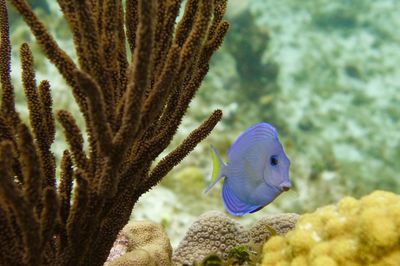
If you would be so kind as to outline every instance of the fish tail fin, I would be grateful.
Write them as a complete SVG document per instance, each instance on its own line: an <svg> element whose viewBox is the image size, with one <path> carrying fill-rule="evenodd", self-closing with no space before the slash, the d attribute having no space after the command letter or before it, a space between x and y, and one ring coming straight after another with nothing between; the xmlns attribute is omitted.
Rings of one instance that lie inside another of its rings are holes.
<svg viewBox="0 0 400 266"><path fill-rule="evenodd" d="M225 165L222 160L220 155L214 146L210 145L213 152L212 153L213 169L211 181L212 180L216 180L210 184L206 189L204 192L204 193L208 193L216 183L218 183L221 178L224 177L223 170L225 166Z"/></svg>

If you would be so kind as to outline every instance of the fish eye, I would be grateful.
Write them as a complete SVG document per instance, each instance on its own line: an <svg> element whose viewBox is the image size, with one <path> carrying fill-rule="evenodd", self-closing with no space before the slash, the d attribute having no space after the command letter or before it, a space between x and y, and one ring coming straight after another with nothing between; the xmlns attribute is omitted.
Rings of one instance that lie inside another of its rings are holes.
<svg viewBox="0 0 400 266"><path fill-rule="evenodd" d="M272 155L270 158L270 163L272 166L276 166L278 163L278 156L276 155Z"/></svg>

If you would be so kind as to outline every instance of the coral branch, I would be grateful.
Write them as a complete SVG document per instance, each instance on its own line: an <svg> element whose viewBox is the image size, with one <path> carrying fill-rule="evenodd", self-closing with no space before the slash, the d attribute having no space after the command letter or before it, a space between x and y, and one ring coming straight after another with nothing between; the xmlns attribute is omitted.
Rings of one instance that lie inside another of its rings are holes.
<svg viewBox="0 0 400 266"><path fill-rule="evenodd" d="M16 226L15 219L13 219L13 214L8 205L3 202L0 202L0 230L2 233L0 236L0 258L2 258L2 263L5 265L15 265L15 262L22 261L23 253L20 236L16 234L16 230L20 231L20 227ZM3 174L0 166L0 176ZM2 145L6 143L1 143L0 146ZM2 148L0 147L0 151Z"/></svg>
<svg viewBox="0 0 400 266"><path fill-rule="evenodd" d="M53 231L55 228L58 217L59 205L58 198L57 194L55 190L51 188L47 188L42 195L44 195L43 200L44 207L41 215L41 219L40 223L42 240L42 249L44 249L46 244L52 243Z"/></svg>
<svg viewBox="0 0 400 266"><path fill-rule="evenodd" d="M46 144L47 147L50 147L55 137L55 124L54 117L52 111L52 101L49 82L47 80L43 80L39 85L38 89L38 93L41 105L41 111L43 118L45 126L45 131L47 136L46 139L48 141Z"/></svg>
<svg viewBox="0 0 400 266"><path fill-rule="evenodd" d="M167 6L163 7L167 10L164 15L163 20L163 27L158 26L159 31L156 37L159 41L156 44L156 48L154 63L155 70L153 75L158 76L163 69L165 62L165 58L169 52L172 42L174 34L173 34L176 18L178 16L179 10L182 0L171 0L173 1L168 1ZM159 6L159 13L162 11Z"/></svg>
<svg viewBox="0 0 400 266"><path fill-rule="evenodd" d="M134 54L134 52L136 45L136 31L138 24L138 0L127 0L126 3L126 10L125 23L127 30L127 34L128 38L127 38L131 53Z"/></svg>
<svg viewBox="0 0 400 266"><path fill-rule="evenodd" d="M182 144L160 161L157 165L152 171L149 177L146 181L146 186L148 189L157 184L161 179L164 176L176 165L194 149L198 143L206 137L212 130L222 117L222 110L215 110L208 119L204 122L185 139Z"/></svg>
<svg viewBox="0 0 400 266"><path fill-rule="evenodd" d="M117 149L125 150L122 146L129 146L136 135L139 125L138 121L140 116L141 105L143 101L144 93L149 83L150 62L153 43L154 27L155 22L153 18L154 6L153 0L141 0L139 3L139 18L138 35L136 41L136 49L134 53L133 62L130 68L127 89L125 97L121 100L125 100L123 115L121 123L121 127L114 140Z"/></svg>
<svg viewBox="0 0 400 266"><path fill-rule="evenodd" d="M198 6L200 1L196 0L188 0L188 1L185 7L185 10L183 18L180 21L177 27L176 32L175 43L176 43L181 47L182 47L189 34L189 33L192 28L193 23L196 17L196 13L198 9Z"/></svg>
<svg viewBox="0 0 400 266"><path fill-rule="evenodd" d="M11 0L11 2L21 14L26 22L30 27L32 32L49 60L56 66L64 78L71 87L76 100L82 112L85 114L86 108L86 102L82 92L78 90L75 81L73 77L73 71L77 68L75 64L65 51L60 48L48 32L43 24L34 13L31 8L26 1L22 0Z"/></svg>
<svg viewBox="0 0 400 266"><path fill-rule="evenodd" d="M77 167L86 173L88 170L89 163L83 148L83 141L84 143L83 137L81 131L77 125L75 120L71 114L68 111L65 110L57 112L57 116L59 121L64 128L67 140L71 148L72 156Z"/></svg>
<svg viewBox="0 0 400 266"><path fill-rule="evenodd" d="M19 117L15 110L14 101L14 89L11 82L11 78L10 74L11 70L11 47L9 35L9 29L7 17L7 12L5 0L0 0L0 63L0 79L2 87L2 92L0 109L1 113L5 118L10 116L10 120L18 121Z"/></svg>
<svg viewBox="0 0 400 266"><path fill-rule="evenodd" d="M24 195L26 201L31 203L32 207L39 207L41 204L43 174L39 165L39 158L36 152L32 137L29 132L28 128L24 124L20 124L18 132L19 132L17 143L18 145L19 157L22 167L22 172L24 177L23 181Z"/></svg>
<svg viewBox="0 0 400 266"><path fill-rule="evenodd" d="M78 83L82 90L86 95L88 99L89 107L89 115L93 132L99 146L99 151L104 155L109 155L112 149L111 144L112 141L111 130L109 127L106 116L106 108L104 105L104 98L101 90L94 80L92 80L90 76L80 71L76 71L75 74Z"/></svg>
<svg viewBox="0 0 400 266"><path fill-rule="evenodd" d="M213 36L215 33L216 28L219 26L222 20L226 10L227 4L227 0L217 0L215 4L216 4L214 11L214 15L212 23L210 27L210 36Z"/></svg>
<svg viewBox="0 0 400 266"><path fill-rule="evenodd" d="M71 205L71 200L72 184L74 172L72 168L73 165L69 151L65 150L62 157L61 166L60 165L61 170L60 183L58 187L58 192L60 204L59 213L60 221L61 225L60 226L59 231L61 246L64 247L66 246L68 241L67 234L65 227L69 216Z"/></svg>
<svg viewBox="0 0 400 266"><path fill-rule="evenodd" d="M50 150L50 146L54 138L54 131L50 127L50 132L47 131L48 127L47 119L51 125L52 121L51 106L46 108L50 108L49 113L45 114L43 113L45 109L41 101L36 85L35 75L33 67L33 57L29 47L26 43L21 46L22 74L22 78L29 111L30 121L38 148L38 152L40 153L40 164L43 170L43 174L46 176L44 186L49 186L54 187L55 183L54 173L55 175L55 159ZM48 99L43 99L47 102L52 101L47 94ZM46 88L42 88L42 90Z"/></svg>
<svg viewBox="0 0 400 266"><path fill-rule="evenodd" d="M15 7L21 14L27 23L30 27L33 33L47 56L54 64L60 71L63 76L70 85L75 88L75 82L72 73L76 67L72 60L57 44L52 37L47 31L43 24L33 12L31 8L26 1L22 0L10 0Z"/></svg>
<svg viewBox="0 0 400 266"><path fill-rule="evenodd" d="M179 56L180 48L175 44L170 50L167 57L165 66L162 72L155 85L155 87L146 100L142 110L141 123L140 122L141 127L145 129L148 128L151 123L156 123L155 118L159 118L161 111L167 100L167 96L166 98L165 95L169 95L172 88L172 83L176 75L177 68L179 64Z"/></svg>
<svg viewBox="0 0 400 266"><path fill-rule="evenodd" d="M4 167L11 162L6 158L12 158L12 147L10 143L3 143L0 147L0 166L0 198L6 199L16 216L17 222L22 234L24 246L24 254L23 263L30 265L40 265L42 260L40 247L41 239L40 235L39 224L34 214L34 211L31 204L25 200L22 192L13 181L11 176L7 175L7 171L5 171ZM20 127L20 133L26 129Z"/></svg>
<svg viewBox="0 0 400 266"><path fill-rule="evenodd" d="M89 200L89 185L87 179L81 171L76 171L75 176L75 180L77 184L75 187L73 203L71 207L67 222L66 227L68 242L68 248L64 251L71 254L66 258L65 265L77 265L80 259L79 253L80 254L84 253L85 248L84 242L89 240L81 237L88 233L83 230L88 228L83 228L83 222L82 218L86 215L85 214Z"/></svg>

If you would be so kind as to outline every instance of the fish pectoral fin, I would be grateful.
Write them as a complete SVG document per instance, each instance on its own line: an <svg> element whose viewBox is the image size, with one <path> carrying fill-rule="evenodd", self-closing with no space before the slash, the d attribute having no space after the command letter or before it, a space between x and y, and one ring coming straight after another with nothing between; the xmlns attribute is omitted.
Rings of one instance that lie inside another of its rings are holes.
<svg viewBox="0 0 400 266"><path fill-rule="evenodd" d="M222 193L223 201L225 207L228 212L233 215L238 216L242 216L246 214L254 212L262 208L264 206L250 204L243 201L237 197L231 189L228 184L228 182L224 182Z"/></svg>

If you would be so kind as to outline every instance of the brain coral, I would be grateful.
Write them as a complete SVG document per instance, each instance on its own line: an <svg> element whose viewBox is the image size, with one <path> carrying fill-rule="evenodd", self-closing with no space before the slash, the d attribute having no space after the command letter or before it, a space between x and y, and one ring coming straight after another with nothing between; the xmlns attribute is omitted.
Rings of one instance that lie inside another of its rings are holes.
<svg viewBox="0 0 400 266"><path fill-rule="evenodd" d="M203 214L191 225L183 240L180 243L173 256L173 262L177 264L190 264L194 261L199 261L209 254L214 253L226 258L229 249L235 246L244 244L249 241L248 235L242 225L226 216L222 213L217 211L211 211Z"/></svg>
<svg viewBox="0 0 400 266"><path fill-rule="evenodd" d="M134 221L127 224L120 233L120 234L111 251L108 259L105 265L110 266L167 266L171 265L172 248L168 237L163 229L160 225L147 221Z"/></svg>
<svg viewBox="0 0 400 266"><path fill-rule="evenodd" d="M295 229L284 236L275 236L268 240L263 247L262 266L285 265L298 266L313 265L317 266L352 265L396 266L400 265L400 196L389 192L377 191L358 200L350 197L343 198L338 204L322 207L313 213L302 215L296 225Z"/></svg>
<svg viewBox="0 0 400 266"><path fill-rule="evenodd" d="M289 230L294 227L298 215L294 214L285 214L268 216L255 223L250 230L246 230L241 224L218 211L209 211L200 216L189 228L185 236L173 254L173 261L175 265L181 265L186 264L190 265L195 261L202 261L207 255L216 254L220 256L224 259L227 259L229 250L234 247L251 243L261 243L270 236L271 232L267 227L272 227L278 234L285 233Z"/></svg>

